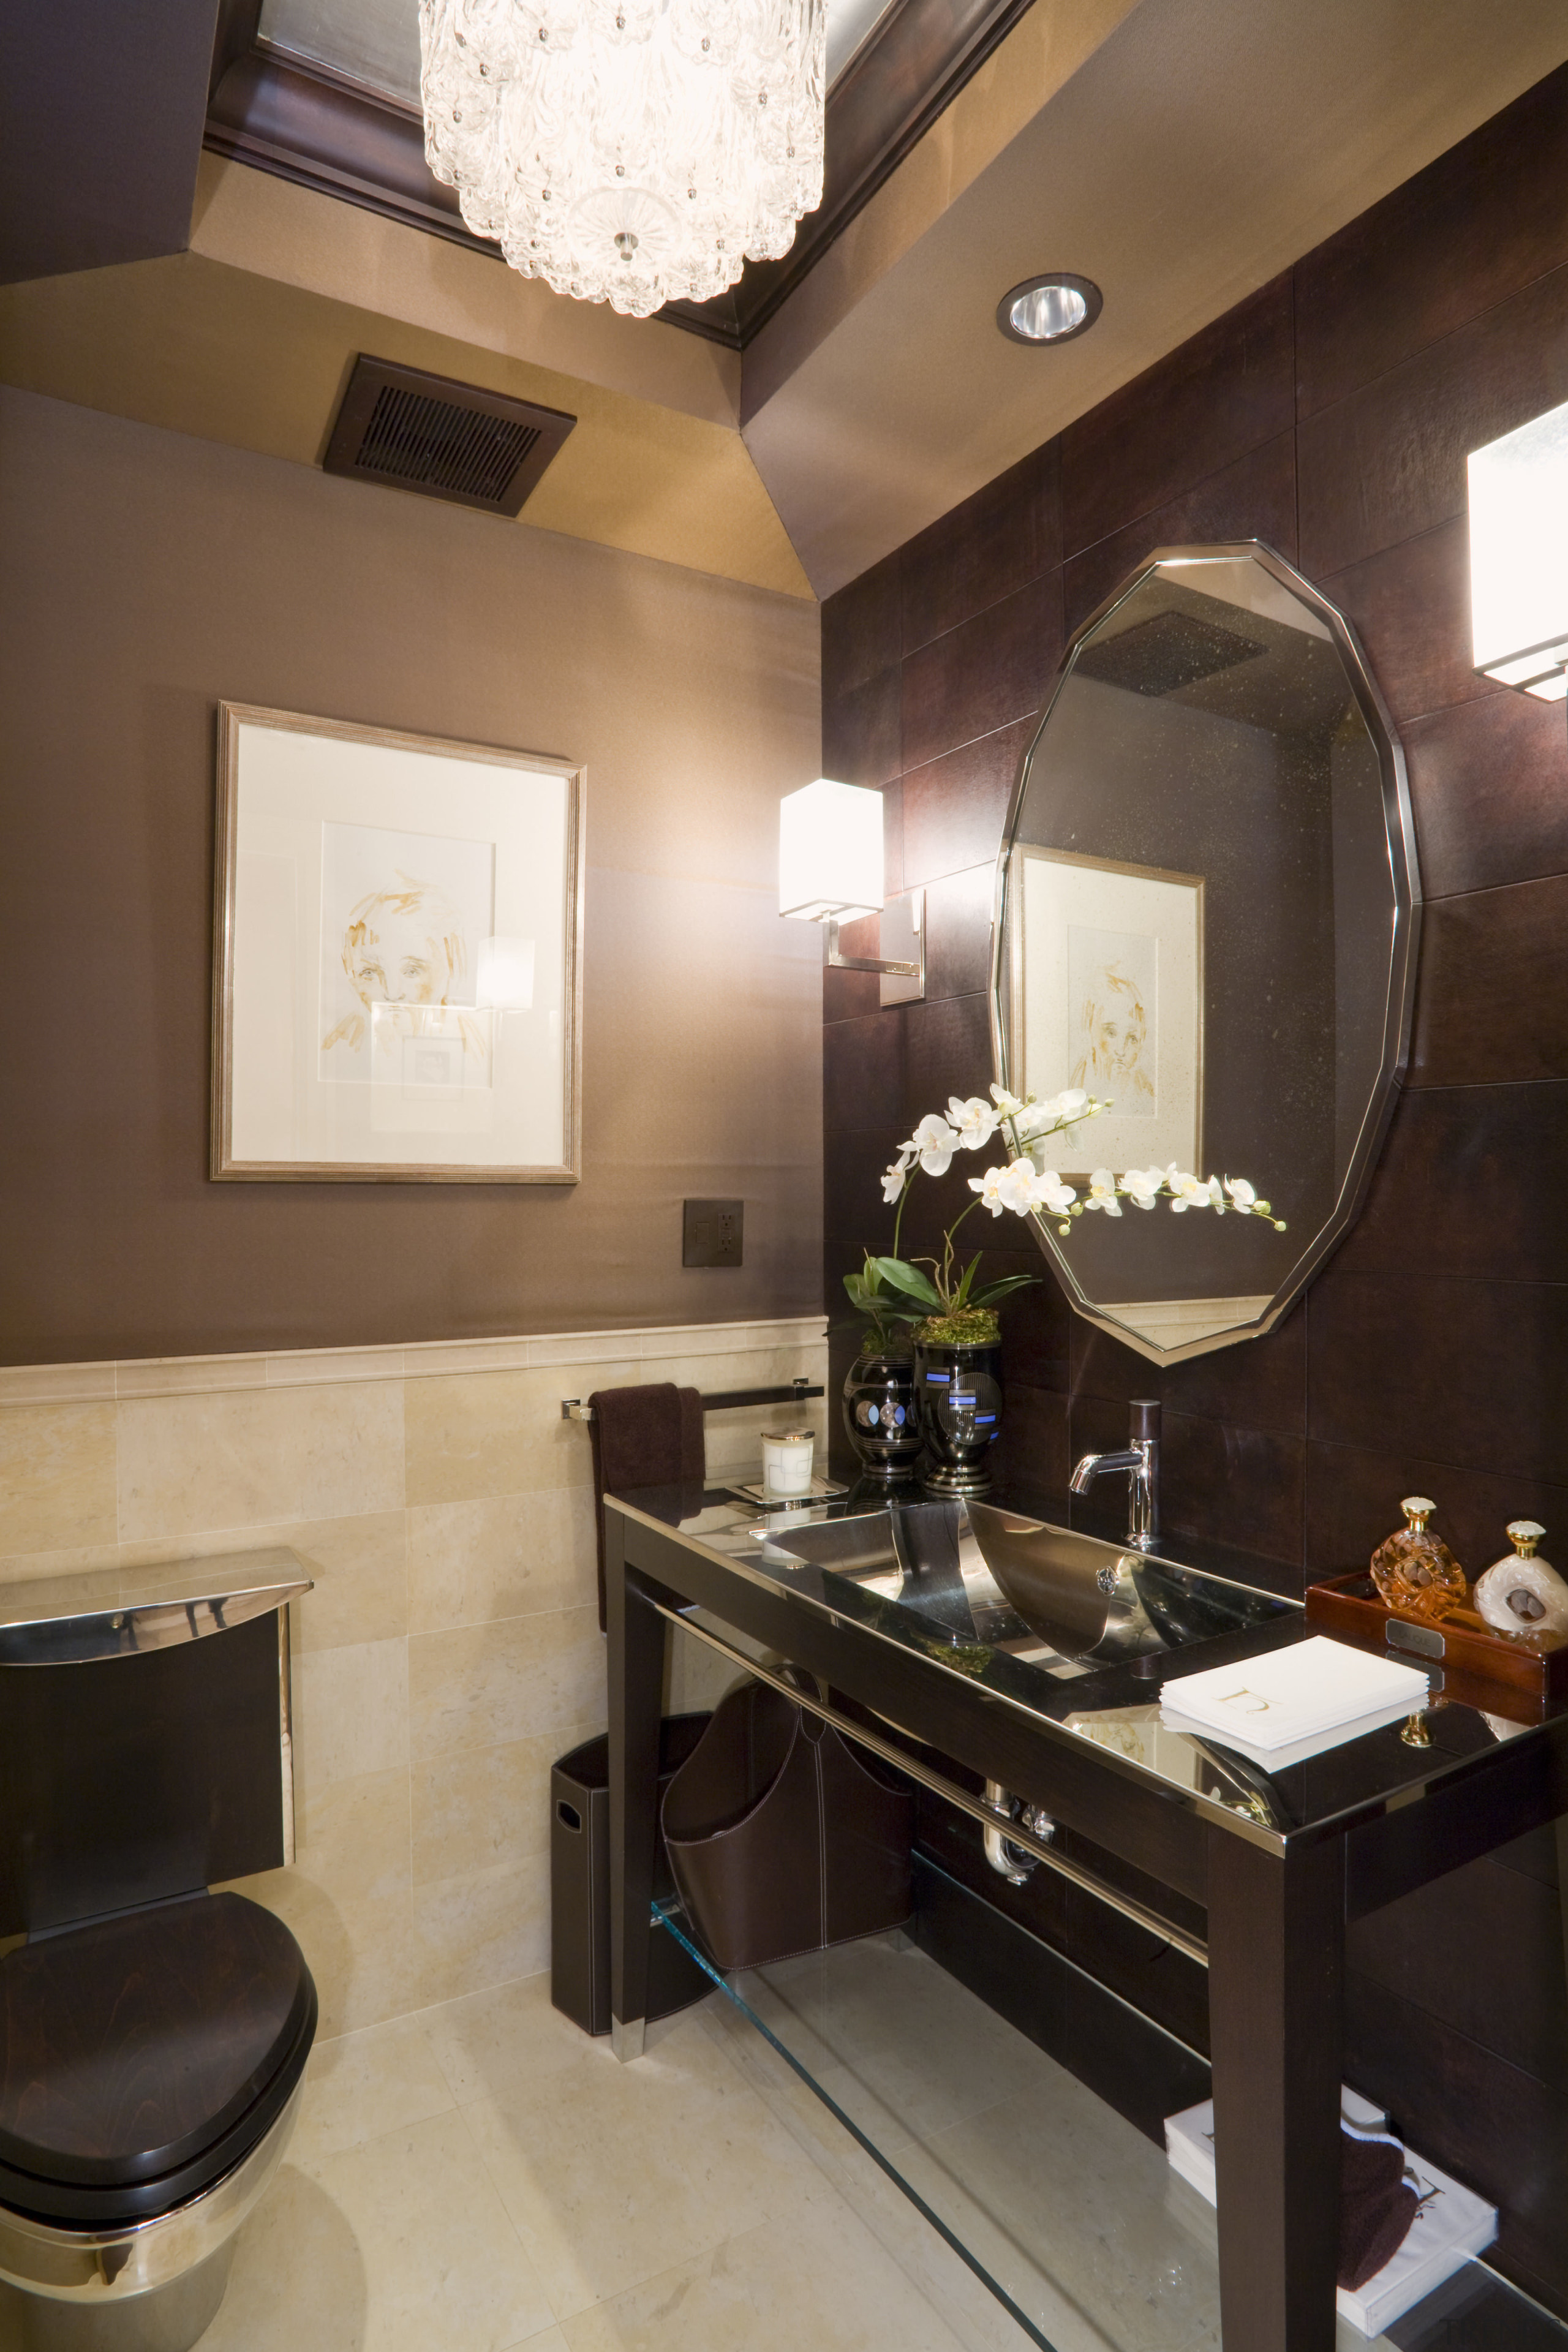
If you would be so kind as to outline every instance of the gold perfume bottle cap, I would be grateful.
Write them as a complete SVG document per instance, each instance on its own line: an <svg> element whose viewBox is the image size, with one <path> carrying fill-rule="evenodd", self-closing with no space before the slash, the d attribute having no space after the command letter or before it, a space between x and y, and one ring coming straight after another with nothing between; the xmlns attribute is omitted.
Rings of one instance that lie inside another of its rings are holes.
<svg viewBox="0 0 1568 2352"><path fill-rule="evenodd" d="M1400 1507L1406 1516L1407 1525L1411 1531L1418 1534L1425 1532L1427 1521L1437 1508L1436 1502L1423 1496L1411 1496L1402 1499Z"/></svg>
<svg viewBox="0 0 1568 2352"><path fill-rule="evenodd" d="M1506 1532L1514 1545L1517 1556L1521 1559L1530 1559L1535 1556L1538 1542L1546 1531L1542 1524L1528 1519L1521 1519L1508 1523Z"/></svg>

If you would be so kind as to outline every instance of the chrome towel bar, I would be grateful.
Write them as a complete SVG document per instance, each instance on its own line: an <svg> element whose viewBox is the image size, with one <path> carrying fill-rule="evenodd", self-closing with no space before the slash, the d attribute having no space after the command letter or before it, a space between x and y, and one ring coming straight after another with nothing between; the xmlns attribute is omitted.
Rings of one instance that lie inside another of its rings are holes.
<svg viewBox="0 0 1568 2352"><path fill-rule="evenodd" d="M785 1385L703 1394L700 1400L704 1412L748 1406L795 1402L825 1395L825 1388L803 1376ZM590 1423L596 1418L593 1407L576 1397L562 1399L562 1419Z"/></svg>

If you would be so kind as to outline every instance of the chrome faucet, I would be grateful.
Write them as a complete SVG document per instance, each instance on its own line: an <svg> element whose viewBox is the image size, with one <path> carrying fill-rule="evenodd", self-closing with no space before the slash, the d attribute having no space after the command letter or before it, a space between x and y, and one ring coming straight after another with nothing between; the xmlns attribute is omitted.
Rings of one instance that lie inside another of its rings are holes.
<svg viewBox="0 0 1568 2352"><path fill-rule="evenodd" d="M1158 1473L1161 1407L1156 1400L1132 1400L1130 1406L1129 1446L1123 1451L1087 1454L1077 1462L1069 1482L1073 1494L1085 1494L1096 1477L1109 1472L1125 1472L1129 1478L1129 1528L1126 1542L1131 1549L1152 1549L1158 1532Z"/></svg>

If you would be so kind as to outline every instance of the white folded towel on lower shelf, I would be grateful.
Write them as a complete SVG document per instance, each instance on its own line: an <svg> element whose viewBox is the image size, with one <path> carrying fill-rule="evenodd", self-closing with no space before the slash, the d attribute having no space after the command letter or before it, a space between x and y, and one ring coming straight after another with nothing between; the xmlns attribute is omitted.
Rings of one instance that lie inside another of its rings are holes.
<svg viewBox="0 0 1568 2352"><path fill-rule="evenodd" d="M1404 2242L1387 2263L1357 2290L1337 2290L1337 2311L1368 2337L1377 2336L1473 2256L1491 2243L1497 2233L1497 2209L1406 2148L1406 2173L1423 2201ZM1173 2169L1212 2205L1216 2201L1213 2101L1208 2101L1165 2120L1167 2155ZM1345 2124L1361 2133L1387 2126L1386 2113L1345 2086L1342 2090L1342 2116Z"/></svg>

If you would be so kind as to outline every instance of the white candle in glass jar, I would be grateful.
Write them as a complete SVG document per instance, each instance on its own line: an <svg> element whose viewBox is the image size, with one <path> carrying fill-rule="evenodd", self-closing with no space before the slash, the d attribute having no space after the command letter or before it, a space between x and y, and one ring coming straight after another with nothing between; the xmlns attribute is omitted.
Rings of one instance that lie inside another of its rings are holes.
<svg viewBox="0 0 1568 2352"><path fill-rule="evenodd" d="M815 1439L813 1432L795 1430L763 1433L763 1482L768 1496L781 1498L803 1496L811 1493Z"/></svg>

